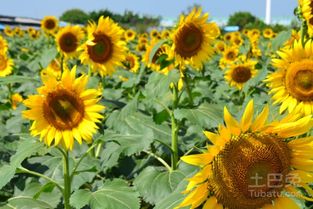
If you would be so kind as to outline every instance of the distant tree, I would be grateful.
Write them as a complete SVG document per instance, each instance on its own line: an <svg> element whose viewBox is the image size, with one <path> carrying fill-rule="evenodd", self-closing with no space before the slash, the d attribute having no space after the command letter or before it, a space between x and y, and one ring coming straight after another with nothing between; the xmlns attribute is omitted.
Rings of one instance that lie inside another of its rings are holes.
<svg viewBox="0 0 313 209"><path fill-rule="evenodd" d="M262 26L262 21L253 15L249 12L236 12L230 16L228 20L228 25L236 25L240 27L241 29L245 27L247 24L252 23L252 24L257 21L259 26L260 23Z"/></svg>
<svg viewBox="0 0 313 209"><path fill-rule="evenodd" d="M114 13L107 9L102 9L98 11L93 11L89 13L89 18L94 21L97 22L98 20L101 16L108 17L112 18L113 20Z"/></svg>
<svg viewBox="0 0 313 209"><path fill-rule="evenodd" d="M66 11L61 15L60 20L71 23L76 24L86 24L89 18L88 14L87 14L83 11L79 9L71 9Z"/></svg>

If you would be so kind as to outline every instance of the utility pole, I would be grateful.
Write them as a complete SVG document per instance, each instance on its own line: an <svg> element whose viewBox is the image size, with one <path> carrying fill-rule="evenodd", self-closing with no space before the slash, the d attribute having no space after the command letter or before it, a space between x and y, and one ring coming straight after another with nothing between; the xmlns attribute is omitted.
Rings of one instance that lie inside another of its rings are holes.
<svg viewBox="0 0 313 209"><path fill-rule="evenodd" d="M266 24L270 24L271 22L271 0L266 0L266 7L265 22Z"/></svg>

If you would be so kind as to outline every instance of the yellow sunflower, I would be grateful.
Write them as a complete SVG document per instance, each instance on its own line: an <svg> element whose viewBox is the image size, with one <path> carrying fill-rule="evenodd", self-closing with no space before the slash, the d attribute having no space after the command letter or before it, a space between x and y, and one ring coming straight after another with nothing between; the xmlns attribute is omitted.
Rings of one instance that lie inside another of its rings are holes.
<svg viewBox="0 0 313 209"><path fill-rule="evenodd" d="M289 112L295 111L304 113L306 115L312 114L313 112L313 52L311 49L313 46L312 40L308 40L303 48L301 41L294 41L294 48L285 48L277 53L281 57L273 60L272 61L273 66L278 70L268 75L266 81L271 90L268 92L274 95L272 97L275 102L273 103L281 103L280 109L280 113L284 112L287 108Z"/></svg>
<svg viewBox="0 0 313 209"><path fill-rule="evenodd" d="M171 34L169 30L163 30L161 34L161 37L164 39L169 39L170 38L170 34Z"/></svg>
<svg viewBox="0 0 313 209"><path fill-rule="evenodd" d="M177 28L172 35L173 43L171 52L174 53L169 57L174 57L176 64L183 68L187 63L197 69L201 69L204 62L208 60L213 53L214 49L212 45L215 39L219 36L220 32L218 26L214 23L208 23L208 13L202 14L201 8L194 8L188 16L181 15Z"/></svg>
<svg viewBox="0 0 313 209"><path fill-rule="evenodd" d="M124 67L131 72L136 73L138 71L140 64L138 58L135 54L129 52L126 56L125 59L125 61L123 63Z"/></svg>
<svg viewBox="0 0 313 209"><path fill-rule="evenodd" d="M57 32L58 26L58 19L54 16L46 16L42 19L41 23L41 27L44 32L48 34L55 34L56 30Z"/></svg>
<svg viewBox="0 0 313 209"><path fill-rule="evenodd" d="M40 31L34 30L33 31L29 33L29 36L33 39L35 39L39 38L40 34Z"/></svg>
<svg viewBox="0 0 313 209"><path fill-rule="evenodd" d="M304 18L307 24L308 28L308 32L310 36L313 36L313 2L310 0L299 0L299 4L301 11L302 15Z"/></svg>
<svg viewBox="0 0 313 209"><path fill-rule="evenodd" d="M224 41L219 40L219 42L218 40L215 44L215 48L216 52L221 53L225 51L226 46Z"/></svg>
<svg viewBox="0 0 313 209"><path fill-rule="evenodd" d="M267 28L265 29L264 29L263 33L263 37L269 39L273 38L274 33L272 29L271 28Z"/></svg>
<svg viewBox="0 0 313 209"><path fill-rule="evenodd" d="M10 26L5 26L4 30L4 34L9 37L12 37L14 35L14 31L12 30Z"/></svg>
<svg viewBox="0 0 313 209"><path fill-rule="evenodd" d="M147 43L138 43L136 47L136 51L139 52L145 52L147 49Z"/></svg>
<svg viewBox="0 0 313 209"><path fill-rule="evenodd" d="M0 77L4 77L10 74L11 74L11 73L13 69L13 60L7 57L4 53L0 53Z"/></svg>
<svg viewBox="0 0 313 209"><path fill-rule="evenodd" d="M300 138L291 140L291 137L299 136L309 131L312 126L312 121L311 116L301 117L301 114L292 114L281 120L268 123L269 107L265 106L262 112L253 120L253 114L254 110L252 99L248 104L242 116L241 121L237 121L229 112L225 106L224 111L224 120L226 125L220 125L217 133L205 131L204 133L211 143L203 153L187 156L180 158L185 162L200 167L200 170L192 177L188 179L189 183L185 191L187 195L178 208L190 206L191 209L198 208L201 204L203 209L217 209L221 208L236 209L280 209L284 208L297 209L301 209L294 198L305 199L313 199L303 195L299 187L311 195L313 195L312 190L309 186L313 180L312 175L313 169L312 165L313 151L313 137Z"/></svg>
<svg viewBox="0 0 313 209"><path fill-rule="evenodd" d="M60 63L57 59L53 59L46 68L42 70L40 74L41 76L42 81L44 81L48 80L52 77L57 80L59 80L62 72ZM68 69L66 65L64 65L63 68Z"/></svg>
<svg viewBox="0 0 313 209"><path fill-rule="evenodd" d="M125 31L124 36L126 40L127 41L133 41L136 37L136 32L134 30L130 29L129 29Z"/></svg>
<svg viewBox="0 0 313 209"><path fill-rule="evenodd" d="M229 46L224 49L222 58L220 59L219 64L222 69L227 67L228 65L232 63L237 59L239 54L239 50L237 46L233 46L229 47Z"/></svg>
<svg viewBox="0 0 313 209"><path fill-rule="evenodd" d="M242 64L234 63L230 65L230 69L225 73L225 79L229 82L230 86L233 86L241 90L243 87L243 85L256 75L257 71L256 72L255 66L257 63L257 61L249 60L246 61L246 62Z"/></svg>
<svg viewBox="0 0 313 209"><path fill-rule="evenodd" d="M114 21L109 18L104 18L102 15L99 19L98 24L92 23L87 27L88 33L88 40L81 48L83 51L80 56L80 59L83 64L90 64L93 70L99 72L101 76L110 75L115 71L115 66L120 66L122 62L125 58L125 42L121 41L121 37L124 31Z"/></svg>
<svg viewBox="0 0 313 209"><path fill-rule="evenodd" d="M153 39L157 38L157 37L161 35L159 34L158 30L154 29L153 28L150 32L150 38Z"/></svg>
<svg viewBox="0 0 313 209"><path fill-rule="evenodd" d="M151 61L150 58L151 54L153 50L158 43L158 41L154 40L152 40L145 53L142 60L146 65L149 68L151 68L151 70L165 74L168 74L169 71L175 68L173 64L171 64L166 67L162 69L161 70L161 65L159 62L159 58L162 56L166 56L166 60L170 60L169 56L170 46L166 45L168 44L163 44L155 53Z"/></svg>
<svg viewBox="0 0 313 209"><path fill-rule="evenodd" d="M8 44L6 40L0 35L0 53L6 53L8 49Z"/></svg>
<svg viewBox="0 0 313 209"><path fill-rule="evenodd" d="M37 89L38 93L39 94L30 96L24 102L25 106L31 109L23 111L23 116L28 119L34 121L30 129L32 135L35 136L40 135L40 139L48 146L61 144L66 150L72 150L74 143L74 138L81 144L83 140L89 143L92 141L92 136L98 128L95 123L99 122L104 117L99 112L103 110L104 106L98 104L101 92L95 89L85 89L89 77L85 75L76 78L76 66L70 71L65 69L60 80L53 78L43 81L44 85Z"/></svg>
<svg viewBox="0 0 313 209"><path fill-rule="evenodd" d="M231 33L226 33L224 36L224 41L227 42L231 41L233 36L233 34Z"/></svg>
<svg viewBox="0 0 313 209"><path fill-rule="evenodd" d="M58 51L62 53L65 57L69 58L70 57L75 57L78 53L78 51L77 50L81 40L84 38L84 33L81 28L82 27L75 25L77 26L66 26L59 30L56 36L56 40Z"/></svg>

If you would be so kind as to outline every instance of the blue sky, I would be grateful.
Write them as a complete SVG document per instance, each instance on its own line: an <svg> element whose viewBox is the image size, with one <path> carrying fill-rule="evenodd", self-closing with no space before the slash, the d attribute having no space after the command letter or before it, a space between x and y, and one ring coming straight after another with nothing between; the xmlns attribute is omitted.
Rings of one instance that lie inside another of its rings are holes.
<svg viewBox="0 0 313 209"><path fill-rule="evenodd" d="M265 11L265 0L197 0L193 1L189 0L4 0L1 5L0 10L0 15L9 15L29 17L41 18L47 15L59 16L68 9L75 8L79 8L88 12L93 10L97 10L107 8L113 11L122 13L125 9L137 12L141 14L160 15L169 18L175 18L189 6L195 3L202 5L205 11L209 12L212 17L227 17L235 11L249 11L260 17L264 17ZM284 18L292 17L294 8L297 6L297 0L272 0L272 16L275 17L286 17Z"/></svg>

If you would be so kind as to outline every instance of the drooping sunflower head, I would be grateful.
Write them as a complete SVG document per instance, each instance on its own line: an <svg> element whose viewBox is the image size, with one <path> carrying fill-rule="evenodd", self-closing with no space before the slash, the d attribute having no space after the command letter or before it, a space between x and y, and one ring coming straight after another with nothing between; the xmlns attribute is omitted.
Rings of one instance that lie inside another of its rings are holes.
<svg viewBox="0 0 313 209"><path fill-rule="evenodd" d="M313 36L313 2L310 0L299 0L299 4L302 15L304 17L305 21L307 24L308 28L308 32L311 37Z"/></svg>
<svg viewBox="0 0 313 209"><path fill-rule="evenodd" d="M182 160L190 164L200 167L200 171L192 177L188 179L189 183L185 191L188 194L178 208L191 205L191 209L196 208L203 204L203 208L256 209L262 208L267 209L285 208L300 209L296 202L285 193L290 192L297 196L292 198L306 198L299 191L297 194L297 188L301 186L305 190L309 189L308 184L312 179L304 176L310 175L313 169L307 164L303 163L312 158L312 152L313 148L312 141L312 137L290 140L290 138L301 135L309 131L312 127L311 116L303 117L299 114L292 114L279 121L268 122L269 109L266 105L259 115L254 119L253 114L254 110L253 101L249 101L240 121L238 121L231 115L226 107L224 109L224 120L226 125L220 125L217 133L207 131L203 132L211 143L202 154L191 155L182 157Z"/></svg>
<svg viewBox="0 0 313 209"><path fill-rule="evenodd" d="M0 35L0 53L6 53L8 49L8 44L6 40Z"/></svg>
<svg viewBox="0 0 313 209"><path fill-rule="evenodd" d="M269 39L273 38L273 34L274 34L273 30L271 28L267 28L263 30L263 37Z"/></svg>
<svg viewBox="0 0 313 209"><path fill-rule="evenodd" d="M136 32L134 30L130 29L129 29L125 31L124 36L126 40L127 41L131 41L135 39L136 37Z"/></svg>
<svg viewBox="0 0 313 209"><path fill-rule="evenodd" d="M215 39L220 35L220 31L218 27L215 23L208 23L208 13L202 14L201 8L194 8L186 17L182 15L179 21L176 29L172 35L173 42L172 49L173 56L175 59L176 64L183 68L187 64L191 65L197 69L202 69L202 64L210 58L214 51L212 45Z"/></svg>
<svg viewBox="0 0 313 209"><path fill-rule="evenodd" d="M128 70L131 72L132 72L136 73L138 71L140 64L138 58L135 54L131 53L128 53L125 58L125 61L123 62L123 66Z"/></svg>
<svg viewBox="0 0 313 209"><path fill-rule="evenodd" d="M281 104L280 109L280 113L284 112L287 108L289 112L295 111L300 112L306 115L312 114L313 106L313 60L312 62L313 52L310 50L313 45L312 40L306 42L305 46L302 46L301 41L294 41L294 48L285 48L281 51L279 53L280 58L274 59L272 61L273 66L276 68L276 72L269 74L266 80L270 89L270 92L274 101Z"/></svg>
<svg viewBox="0 0 313 209"><path fill-rule="evenodd" d="M147 67L151 68L151 70L165 74L167 74L170 70L174 69L172 62L168 61L172 59L173 58L169 57L170 52L170 46L166 45L168 44L162 44L164 45L160 46L151 59L152 54L154 49L158 43L158 41L154 40L152 40L145 53L142 60L146 65ZM162 69L161 63L160 62L160 58L169 62L169 65L168 65Z"/></svg>
<svg viewBox="0 0 313 209"><path fill-rule="evenodd" d="M75 138L81 145L83 140L89 143L92 141L92 136L98 128L96 125L103 117L99 112L103 110L104 106L97 104L102 93L95 89L85 89L88 81L88 76L84 75L76 79L76 66L70 71L65 69L59 81L52 77L49 79L43 81L44 85L37 89L38 94L29 96L23 103L30 109L23 111L23 116L28 119L33 121L32 125L30 129L32 135L36 136L39 135L41 140L48 146L61 144L66 150L72 150Z"/></svg>
<svg viewBox="0 0 313 209"><path fill-rule="evenodd" d="M111 75L115 70L115 66L120 66L125 57L125 42L121 41L121 37L123 33L123 29L119 26L112 20L109 17L105 18L101 16L98 21L98 25L92 23L87 27L88 33L88 39L85 44L83 44L81 48L83 51L81 55L80 54L80 59L83 64L90 64L94 72L99 72L100 76Z"/></svg>
<svg viewBox="0 0 313 209"><path fill-rule="evenodd" d="M11 73L13 69L13 60L8 57L7 57L5 53L1 53L0 51L0 77L4 77L10 74L11 74Z"/></svg>
<svg viewBox="0 0 313 209"><path fill-rule="evenodd" d="M225 79L229 82L230 86L233 86L241 90L246 82L247 82L256 75L257 71L255 69L256 61L248 60L244 63L234 63L230 65L230 69L225 73Z"/></svg>
<svg viewBox="0 0 313 209"><path fill-rule="evenodd" d="M12 37L14 35L14 31L12 30L10 26L5 26L4 30L4 34L9 37Z"/></svg>
<svg viewBox="0 0 313 209"><path fill-rule="evenodd" d="M46 16L42 19L41 24L41 29L47 34L55 34L56 30L57 32L59 21L58 23L58 19L54 16Z"/></svg>
<svg viewBox="0 0 313 209"><path fill-rule="evenodd" d="M11 97L11 105L13 110L14 110L18 107L16 106L23 101L23 97L18 93L14 93Z"/></svg>
<svg viewBox="0 0 313 209"><path fill-rule="evenodd" d="M58 51L65 55L67 57L72 57L77 55L77 50L81 40L84 38L84 34L80 27L76 25L77 26L67 26L60 29L57 34L55 40L56 38L56 40Z"/></svg>

